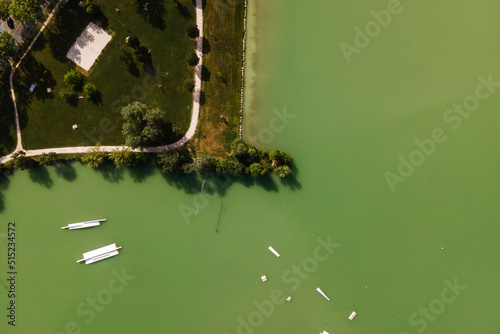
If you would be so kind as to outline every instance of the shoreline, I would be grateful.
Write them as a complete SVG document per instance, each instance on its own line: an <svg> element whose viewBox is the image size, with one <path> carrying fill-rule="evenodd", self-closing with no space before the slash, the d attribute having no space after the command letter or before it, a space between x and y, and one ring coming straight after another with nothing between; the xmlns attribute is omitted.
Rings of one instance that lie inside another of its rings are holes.
<svg viewBox="0 0 500 334"><path fill-rule="evenodd" d="M244 98L245 80L246 58L246 51L247 29L247 20L248 4L248 0L245 0L244 21L244 28L242 52L242 70L241 93L240 111L239 132L239 139L242 139L243 122L244 114Z"/></svg>

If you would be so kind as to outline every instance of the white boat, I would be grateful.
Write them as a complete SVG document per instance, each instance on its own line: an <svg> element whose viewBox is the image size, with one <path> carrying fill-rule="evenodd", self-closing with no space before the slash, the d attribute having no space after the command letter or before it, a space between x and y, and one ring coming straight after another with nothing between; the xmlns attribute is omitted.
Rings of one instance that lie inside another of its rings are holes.
<svg viewBox="0 0 500 334"><path fill-rule="evenodd" d="M99 226L101 222L103 222L107 220L105 219L97 219L99 220L95 220L82 222L70 224L68 224L68 226L61 227L61 229L68 229L70 230L87 228L97 226Z"/></svg>
<svg viewBox="0 0 500 334"><path fill-rule="evenodd" d="M89 264L103 260L107 258L115 256L119 254L118 250L122 248L122 246L118 247L117 247L116 243L115 243L84 253L83 254L83 259L78 260L77 263L84 261L85 261L85 264Z"/></svg>
<svg viewBox="0 0 500 334"><path fill-rule="evenodd" d="M319 287L315 290L317 291L326 299L329 301L330 301L330 299Z"/></svg>
<svg viewBox="0 0 500 334"><path fill-rule="evenodd" d="M275 256L280 257L280 255L273 247L269 246L268 248Z"/></svg>
<svg viewBox="0 0 500 334"><path fill-rule="evenodd" d="M353 320L357 313L354 311L353 311L349 317L349 320Z"/></svg>

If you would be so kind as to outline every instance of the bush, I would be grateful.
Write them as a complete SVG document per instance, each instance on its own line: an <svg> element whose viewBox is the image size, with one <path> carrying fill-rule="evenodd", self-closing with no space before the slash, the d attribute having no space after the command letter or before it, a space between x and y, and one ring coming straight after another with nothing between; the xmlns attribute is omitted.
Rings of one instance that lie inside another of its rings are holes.
<svg viewBox="0 0 500 334"><path fill-rule="evenodd" d="M76 70L69 70L64 77L64 83L68 85L72 85L76 89L83 84L83 82L84 78L82 74Z"/></svg>
<svg viewBox="0 0 500 334"><path fill-rule="evenodd" d="M184 82L184 89L189 92L193 92L194 91L195 83L193 79L186 79Z"/></svg>
<svg viewBox="0 0 500 334"><path fill-rule="evenodd" d="M257 177L262 176L265 174L266 174L267 170L263 167L261 163L256 162L256 163L251 164L247 170L247 173L251 174L253 177Z"/></svg>
<svg viewBox="0 0 500 334"><path fill-rule="evenodd" d="M274 173L279 176L283 178L291 174L291 170L289 166L285 165L283 166L279 166L275 168L274 169Z"/></svg>
<svg viewBox="0 0 500 334"><path fill-rule="evenodd" d="M186 59L187 63L191 66L195 66L198 65L199 61L199 57L197 56L195 52L193 52L189 54Z"/></svg>
<svg viewBox="0 0 500 334"><path fill-rule="evenodd" d="M91 149L90 151L86 153L81 157L81 161L91 167L95 168L100 166L105 163L108 159L108 153L104 152L105 151L100 151L99 146L95 146L97 147Z"/></svg>
<svg viewBox="0 0 500 334"><path fill-rule="evenodd" d="M194 25L190 25L187 29L186 28L188 37L193 39L199 37L199 31L198 27Z"/></svg>
<svg viewBox="0 0 500 334"><path fill-rule="evenodd" d="M98 9L99 11L99 6L92 0L84 0L83 3L83 7L87 13L88 14L92 16L97 13Z"/></svg>
<svg viewBox="0 0 500 334"><path fill-rule="evenodd" d="M96 88L93 84L89 83L86 83L83 87L83 96L88 99L91 99L95 97L97 93L97 89Z"/></svg>
<svg viewBox="0 0 500 334"><path fill-rule="evenodd" d="M58 161L58 157L56 153L54 152L50 152L48 153L44 153L40 156L37 159L41 166L42 165L48 166L53 165Z"/></svg>

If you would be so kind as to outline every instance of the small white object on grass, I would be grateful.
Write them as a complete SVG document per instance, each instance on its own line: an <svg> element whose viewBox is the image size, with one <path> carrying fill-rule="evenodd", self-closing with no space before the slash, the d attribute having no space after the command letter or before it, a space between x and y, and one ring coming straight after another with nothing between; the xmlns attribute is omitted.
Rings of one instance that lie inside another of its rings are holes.
<svg viewBox="0 0 500 334"><path fill-rule="evenodd" d="M79 125L76 124L72 125L72 129L75 130L79 129L78 128L78 126Z"/></svg>
<svg viewBox="0 0 500 334"><path fill-rule="evenodd" d="M353 311L349 317L349 320L353 320L357 313L354 311Z"/></svg>
<svg viewBox="0 0 500 334"><path fill-rule="evenodd" d="M268 248L275 256L280 257L280 255L273 247L269 246Z"/></svg>
<svg viewBox="0 0 500 334"><path fill-rule="evenodd" d="M290 300L291 302L292 297L290 296L288 296L286 300L289 302Z"/></svg>
<svg viewBox="0 0 500 334"><path fill-rule="evenodd" d="M319 287L315 290L317 291L326 299L329 301L330 301L330 299Z"/></svg>
<svg viewBox="0 0 500 334"><path fill-rule="evenodd" d="M268 281L267 280L267 278L264 274L262 277L261 275L261 280L264 282Z"/></svg>

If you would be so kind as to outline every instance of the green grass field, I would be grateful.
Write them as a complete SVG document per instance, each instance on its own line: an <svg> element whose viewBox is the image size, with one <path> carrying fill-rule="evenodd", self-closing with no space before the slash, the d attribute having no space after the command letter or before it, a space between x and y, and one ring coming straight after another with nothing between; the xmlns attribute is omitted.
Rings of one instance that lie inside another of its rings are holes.
<svg viewBox="0 0 500 334"><path fill-rule="evenodd" d="M148 12L135 4L143 1L125 2L117 0L98 1L102 12L92 19L78 5L78 1L71 1L62 8L37 42L16 73L15 83L24 147L28 149L101 144L106 145L124 144L120 108L133 101L140 101L152 107L157 107L165 111L176 130L176 135L172 136L172 141L182 136L188 128L191 116L192 95L183 88L184 80L193 77L193 68L186 63L186 55L193 50L194 42L187 37L186 27L195 23L195 8L191 0L167 1L149 1ZM66 53L90 21L96 23L112 35L112 39L89 72L85 73L86 81L94 84L100 93L100 98L94 102L84 99L77 99L77 105L70 104L60 97L60 91L68 88L63 81L64 74L77 66L66 58ZM146 67L135 57L135 69L129 70L126 64L119 60L123 50L133 53L133 49L126 44L126 36L137 36L142 45L151 51L151 67ZM31 84L38 84L33 93L28 92ZM78 124L79 130L72 130L72 124ZM52 88L52 93L47 93L47 88Z"/></svg>
<svg viewBox="0 0 500 334"><path fill-rule="evenodd" d="M204 35L206 39L203 62L207 73L202 84L202 90L205 95L205 100L200 117L199 129L195 138L195 145L198 151L211 153L217 156L223 157L229 152L232 141L238 137L241 89L242 44L243 32L244 0L215 0L206 2L204 10Z"/></svg>

